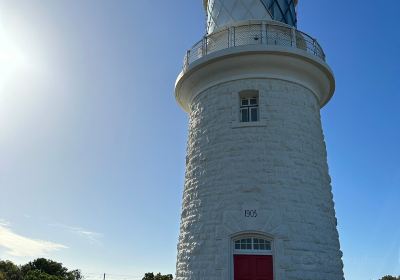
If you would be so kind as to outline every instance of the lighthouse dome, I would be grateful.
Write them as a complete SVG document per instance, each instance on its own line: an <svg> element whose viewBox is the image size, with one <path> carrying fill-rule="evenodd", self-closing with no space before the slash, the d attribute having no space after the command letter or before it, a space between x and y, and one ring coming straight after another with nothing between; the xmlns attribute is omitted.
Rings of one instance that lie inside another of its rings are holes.
<svg viewBox="0 0 400 280"><path fill-rule="evenodd" d="M207 15L207 31L209 34L220 29L234 24L241 21L252 20L275 20L295 27L297 23L295 7L297 3L297 0L204 0L204 5Z"/></svg>

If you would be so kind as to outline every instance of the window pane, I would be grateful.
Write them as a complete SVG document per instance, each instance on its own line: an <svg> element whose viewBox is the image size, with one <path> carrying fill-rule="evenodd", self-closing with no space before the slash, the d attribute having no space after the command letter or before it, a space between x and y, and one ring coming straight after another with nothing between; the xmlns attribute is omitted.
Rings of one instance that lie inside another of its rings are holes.
<svg viewBox="0 0 400 280"><path fill-rule="evenodd" d="M243 238L245 239L236 240L234 246L235 244L235 250L253 250L270 251L271 249L271 242L265 239L259 238Z"/></svg>
<svg viewBox="0 0 400 280"><path fill-rule="evenodd" d="M248 99L244 99L244 97L241 101L242 106L247 106L248 104Z"/></svg>
<svg viewBox="0 0 400 280"><path fill-rule="evenodd" d="M248 111L249 111L246 107L245 109L241 109L241 121L244 122L249 122L249 120Z"/></svg>
<svg viewBox="0 0 400 280"><path fill-rule="evenodd" d="M251 121L253 122L258 121L258 108L251 108Z"/></svg>
<svg viewBox="0 0 400 280"><path fill-rule="evenodd" d="M257 105L257 98L251 98L250 100L250 104L253 105Z"/></svg>

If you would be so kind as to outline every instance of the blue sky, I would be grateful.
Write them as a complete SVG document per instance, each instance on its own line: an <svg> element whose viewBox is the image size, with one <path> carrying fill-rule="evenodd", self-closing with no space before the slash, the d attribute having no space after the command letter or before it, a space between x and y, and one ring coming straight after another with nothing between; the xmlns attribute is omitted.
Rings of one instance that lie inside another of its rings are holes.
<svg viewBox="0 0 400 280"><path fill-rule="evenodd" d="M110 279L140 279L144 272L151 271L174 273L183 183L187 128L187 116L176 104L173 95L174 82L181 69L184 51L203 36L205 25L201 1L97 0L76 1L58 0L0 0L0 259L10 259L18 263L24 263L37 257L45 256L62 262L71 268L80 268L92 279L99 279L101 273L111 273ZM335 96L322 112L335 200L346 278L350 280L370 280L388 274L400 274L400 116L399 112L400 96L400 35L398 22L399 0L371 1L327 1L301 0L298 11L299 29L317 38L327 54L327 60L335 73L337 85Z"/></svg>

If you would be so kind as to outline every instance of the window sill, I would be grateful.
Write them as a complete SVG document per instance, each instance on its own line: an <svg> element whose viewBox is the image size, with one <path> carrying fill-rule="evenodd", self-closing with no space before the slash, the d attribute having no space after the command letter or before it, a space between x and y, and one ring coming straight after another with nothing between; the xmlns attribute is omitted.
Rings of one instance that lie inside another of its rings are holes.
<svg viewBox="0 0 400 280"><path fill-rule="evenodd" d="M264 120L259 120L261 121L253 122L232 122L232 128L234 129L238 128L255 127L263 127L267 126L267 122Z"/></svg>

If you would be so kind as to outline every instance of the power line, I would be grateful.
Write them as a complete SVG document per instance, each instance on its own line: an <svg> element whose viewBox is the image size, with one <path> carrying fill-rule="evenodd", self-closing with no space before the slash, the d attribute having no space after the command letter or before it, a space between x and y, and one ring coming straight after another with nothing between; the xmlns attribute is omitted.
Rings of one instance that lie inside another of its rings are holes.
<svg viewBox="0 0 400 280"><path fill-rule="evenodd" d="M142 278L142 276L130 275L118 274L98 273L83 273L84 279L85 280L141 280Z"/></svg>

